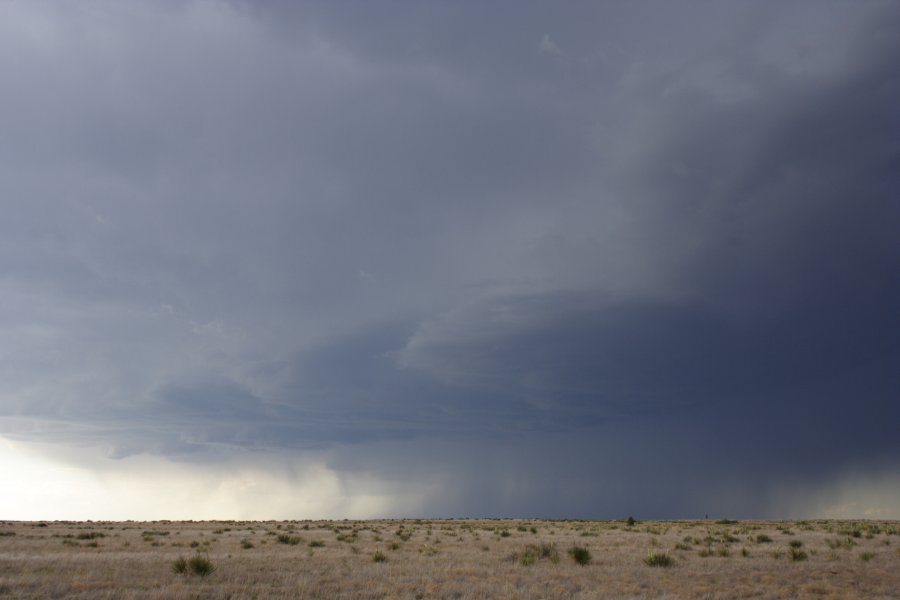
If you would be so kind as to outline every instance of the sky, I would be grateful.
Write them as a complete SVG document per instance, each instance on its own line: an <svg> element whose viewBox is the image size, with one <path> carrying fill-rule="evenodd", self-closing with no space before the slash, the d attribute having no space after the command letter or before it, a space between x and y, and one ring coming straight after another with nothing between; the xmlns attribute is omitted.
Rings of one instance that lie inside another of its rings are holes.
<svg viewBox="0 0 900 600"><path fill-rule="evenodd" d="M408 517L729 518L900 518L900 4L890 1L481 1L95 0L0 0L0 479L0 519L264 519Z"/></svg>

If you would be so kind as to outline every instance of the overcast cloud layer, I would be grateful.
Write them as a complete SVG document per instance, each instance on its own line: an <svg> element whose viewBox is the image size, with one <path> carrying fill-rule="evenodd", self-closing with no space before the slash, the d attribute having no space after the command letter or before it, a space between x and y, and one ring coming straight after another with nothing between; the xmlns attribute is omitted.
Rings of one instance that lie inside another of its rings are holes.
<svg viewBox="0 0 900 600"><path fill-rule="evenodd" d="M426 2L0 1L0 437L49 459L118 481L117 494L170 466L189 480L253 476L284 488L280 497L232 494L222 516L698 516L899 516L900 435L900 5L892 2Z"/></svg>

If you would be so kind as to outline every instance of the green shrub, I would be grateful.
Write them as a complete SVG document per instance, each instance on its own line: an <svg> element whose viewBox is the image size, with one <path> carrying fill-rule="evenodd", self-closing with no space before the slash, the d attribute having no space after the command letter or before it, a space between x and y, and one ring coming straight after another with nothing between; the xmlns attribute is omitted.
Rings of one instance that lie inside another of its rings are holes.
<svg viewBox="0 0 900 600"><path fill-rule="evenodd" d="M528 544L520 555L518 555L518 561L523 565L527 566L533 564L538 560L548 560L556 565L560 559L555 543L544 542L539 545L532 544Z"/></svg>
<svg viewBox="0 0 900 600"><path fill-rule="evenodd" d="M187 566L192 573L200 577L205 577L213 573L216 569L207 557L198 553L198 554L190 558L187 562Z"/></svg>
<svg viewBox="0 0 900 600"><path fill-rule="evenodd" d="M592 559L590 551L586 548L578 546L574 546L568 550L568 553L577 564L584 566L590 563Z"/></svg>
<svg viewBox="0 0 900 600"><path fill-rule="evenodd" d="M254 547L254 546L251 541L244 539L246 540L242 540L241 545L243 549L250 549Z"/></svg>
<svg viewBox="0 0 900 600"><path fill-rule="evenodd" d="M383 553L381 551L377 551L373 554L372 558L373 562L383 562L387 561L387 556Z"/></svg>
<svg viewBox="0 0 900 600"><path fill-rule="evenodd" d="M318 540L314 540L309 542L308 546L311 548L320 547L324 547L325 545L324 541Z"/></svg>
<svg viewBox="0 0 900 600"><path fill-rule="evenodd" d="M758 534L756 537L756 543L770 543L773 541L771 537L765 534Z"/></svg>
<svg viewBox="0 0 900 600"><path fill-rule="evenodd" d="M629 516L627 520L627 525L629 526L633 526L636 524L636 520L632 517L634 516Z"/></svg>
<svg viewBox="0 0 900 600"><path fill-rule="evenodd" d="M799 540L792 540L789 542L789 546L793 548L800 548L803 546L803 542Z"/></svg>
<svg viewBox="0 0 900 600"><path fill-rule="evenodd" d="M804 561L808 559L808 556L806 552L794 547L790 547L790 554L791 560L795 562Z"/></svg>
<svg viewBox="0 0 900 600"><path fill-rule="evenodd" d="M875 557L875 553L871 552L864 552L859 555L860 559L864 562L867 562L871 560Z"/></svg>
<svg viewBox="0 0 900 600"><path fill-rule="evenodd" d="M643 559L645 564L652 567L669 567L675 563L668 553L653 552L649 552L647 556Z"/></svg>
<svg viewBox="0 0 900 600"><path fill-rule="evenodd" d="M281 534L277 536L277 542L288 545L298 545L302 541L300 537L296 536L292 536L285 534Z"/></svg>
<svg viewBox="0 0 900 600"><path fill-rule="evenodd" d="M185 574L187 570L187 562L184 557L180 557L173 561L171 568L173 572L177 574Z"/></svg>

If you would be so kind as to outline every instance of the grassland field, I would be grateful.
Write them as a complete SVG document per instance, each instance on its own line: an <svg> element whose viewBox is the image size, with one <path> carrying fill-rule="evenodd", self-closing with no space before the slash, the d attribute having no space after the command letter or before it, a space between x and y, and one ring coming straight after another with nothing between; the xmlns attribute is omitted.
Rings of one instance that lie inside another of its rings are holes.
<svg viewBox="0 0 900 600"><path fill-rule="evenodd" d="M461 520L118 522L0 522L0 598L219 599L379 599L530 600L554 598L595 599L900 599L900 521L669 521Z"/></svg>

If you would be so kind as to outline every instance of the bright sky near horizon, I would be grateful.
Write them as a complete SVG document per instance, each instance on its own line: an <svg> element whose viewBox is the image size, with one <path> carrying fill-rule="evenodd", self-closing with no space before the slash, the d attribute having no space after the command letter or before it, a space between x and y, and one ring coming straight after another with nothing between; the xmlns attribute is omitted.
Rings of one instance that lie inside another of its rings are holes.
<svg viewBox="0 0 900 600"><path fill-rule="evenodd" d="M900 102L900 4L881 0L552 2L196 0L0 1L0 470L2 519L148 519L486 516L691 518L900 517Z"/></svg>

